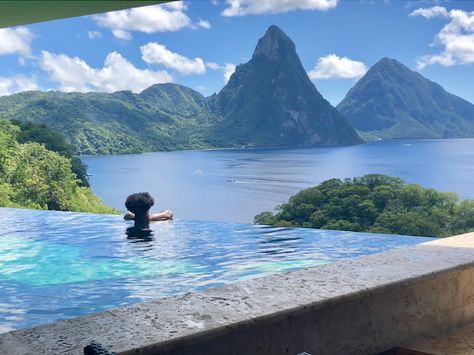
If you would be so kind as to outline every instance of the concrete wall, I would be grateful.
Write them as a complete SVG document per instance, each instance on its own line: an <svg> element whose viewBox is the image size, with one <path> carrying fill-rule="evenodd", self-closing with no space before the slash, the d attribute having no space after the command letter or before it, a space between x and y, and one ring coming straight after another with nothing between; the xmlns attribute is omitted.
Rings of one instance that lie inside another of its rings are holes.
<svg viewBox="0 0 474 355"><path fill-rule="evenodd" d="M119 354L297 354L303 352L314 354L370 354L387 350L414 338L434 334L474 320L474 234L438 240L410 247L404 247L381 254L358 258L314 268L261 278L210 289L204 292L184 295L112 310L94 315L82 317L0 335L0 354L81 354L83 346L95 339Z"/></svg>

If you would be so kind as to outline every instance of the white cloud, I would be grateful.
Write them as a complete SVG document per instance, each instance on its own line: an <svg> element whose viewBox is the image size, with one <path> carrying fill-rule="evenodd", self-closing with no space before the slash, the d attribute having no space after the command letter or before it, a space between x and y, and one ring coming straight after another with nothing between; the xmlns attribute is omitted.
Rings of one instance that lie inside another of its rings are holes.
<svg viewBox="0 0 474 355"><path fill-rule="evenodd" d="M131 32L136 31L150 34L159 32L176 31L185 28L210 28L210 23L206 21L201 20L194 25L191 19L185 12L187 8L186 4L181 1L174 2L162 4L117 11L92 16L98 25L111 30L114 36L119 39L128 40L132 38Z"/></svg>
<svg viewBox="0 0 474 355"><path fill-rule="evenodd" d="M209 68L213 70L217 70L221 69L221 66L218 64L214 62L208 62L207 61L206 66Z"/></svg>
<svg viewBox="0 0 474 355"><path fill-rule="evenodd" d="M18 54L24 56L29 56L31 51L30 45L33 35L27 28L23 27L19 27L17 28L10 28L0 29L0 55L14 54Z"/></svg>
<svg viewBox="0 0 474 355"><path fill-rule="evenodd" d="M276 13L283 13L296 10L319 10L323 11L328 10L337 6L338 0L257 0L259 1L251 0L226 0L228 6L222 13L223 16L241 16L253 14Z"/></svg>
<svg viewBox="0 0 474 355"><path fill-rule="evenodd" d="M77 57L70 57L64 54L54 54L43 50L40 60L41 68L49 74L50 80L58 82L60 91L70 92L75 91L84 92L95 91L112 92L120 90L130 90L134 92L139 92L148 87L154 84L172 81L172 77L165 71L155 71L137 68L118 53L116 52L109 53L102 68L94 68L90 66L83 60Z"/></svg>
<svg viewBox="0 0 474 355"><path fill-rule="evenodd" d="M227 83L232 75L235 71L236 67L236 65L231 63L226 63L224 66L224 78L226 83Z"/></svg>
<svg viewBox="0 0 474 355"><path fill-rule="evenodd" d="M232 63L225 63L224 65L220 65L216 63L212 62L208 62L207 61L206 66L210 69L218 71L222 71L224 75L224 82L227 83L232 75L235 71L236 67L236 65Z"/></svg>
<svg viewBox="0 0 474 355"><path fill-rule="evenodd" d="M435 37L434 46L442 46L443 50L439 53L422 56L417 59L417 68L421 70L428 65L433 64L440 64L446 66L450 66L458 64L463 64L474 63L474 11L470 12L455 9L448 12L445 8L437 6L431 8L414 10L410 15L415 16L423 16L427 18L433 18L432 14L438 14L435 16L443 16L450 20Z"/></svg>
<svg viewBox="0 0 474 355"><path fill-rule="evenodd" d="M100 38L102 36L101 33L102 32L96 31L88 31L88 37L89 39L93 39Z"/></svg>
<svg viewBox="0 0 474 355"><path fill-rule="evenodd" d="M435 17L448 17L449 13L446 9L446 8L439 6L433 6L435 7L427 8L421 8L417 9L410 13L410 16L421 16L429 19Z"/></svg>
<svg viewBox="0 0 474 355"><path fill-rule="evenodd" d="M210 29L211 27L211 26L210 22L209 22L205 20L200 19L197 23L197 27L203 28L206 29Z"/></svg>
<svg viewBox="0 0 474 355"><path fill-rule="evenodd" d="M335 54L331 54L320 58L313 69L308 74L312 80L319 79L341 78L344 79L356 79L362 77L367 71L366 65L362 62L352 60L346 57L339 57Z"/></svg>
<svg viewBox="0 0 474 355"><path fill-rule="evenodd" d="M36 81L36 77L32 76L30 77L21 75L11 78L0 77L0 96L9 95L14 93L32 90L37 90L38 86Z"/></svg>
<svg viewBox="0 0 474 355"><path fill-rule="evenodd" d="M140 47L142 54L142 59L149 64L161 64L167 68L175 70L183 74L204 74L206 70L203 60L198 57L191 59L167 49L166 46L153 42L152 42Z"/></svg>

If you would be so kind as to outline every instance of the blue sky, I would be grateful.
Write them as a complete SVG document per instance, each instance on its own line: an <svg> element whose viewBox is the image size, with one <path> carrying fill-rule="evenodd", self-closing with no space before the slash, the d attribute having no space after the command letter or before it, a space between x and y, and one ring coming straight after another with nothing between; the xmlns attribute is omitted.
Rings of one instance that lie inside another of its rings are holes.
<svg viewBox="0 0 474 355"><path fill-rule="evenodd" d="M207 96L220 90L236 64L249 61L258 40L270 25L276 24L293 39L303 64L319 91L335 106L366 70L384 56L394 58L439 84L449 91L474 103L474 1L307 0L235 0L189 1L125 11L56 21L0 30L0 96L30 89L73 91L102 91L131 90L137 93L153 83L170 81L194 88Z"/></svg>

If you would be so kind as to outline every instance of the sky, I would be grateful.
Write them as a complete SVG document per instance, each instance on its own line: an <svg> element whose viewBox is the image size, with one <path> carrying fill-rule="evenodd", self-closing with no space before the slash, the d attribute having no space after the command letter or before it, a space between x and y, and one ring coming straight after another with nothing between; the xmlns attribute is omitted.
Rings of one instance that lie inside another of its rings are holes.
<svg viewBox="0 0 474 355"><path fill-rule="evenodd" d="M474 103L474 1L419 0L415 1L381 0L187 0L152 6L4 29L0 29L0 96L28 90L58 90L68 92L112 92L122 90L131 90L137 93L155 83L173 82L190 87L207 96L220 91L238 64L247 62L251 57L258 40L270 25L277 25L293 40L305 70L321 94L334 105L338 104L347 92L368 69L383 57L395 58L413 70L440 84L448 91Z"/></svg>

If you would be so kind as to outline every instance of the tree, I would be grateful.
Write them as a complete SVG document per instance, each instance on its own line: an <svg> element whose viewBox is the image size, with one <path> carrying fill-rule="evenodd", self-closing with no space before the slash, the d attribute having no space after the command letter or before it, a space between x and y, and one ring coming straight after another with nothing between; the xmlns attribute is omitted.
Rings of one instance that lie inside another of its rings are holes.
<svg viewBox="0 0 474 355"><path fill-rule="evenodd" d="M67 141L63 134L55 131L44 124L28 122L13 121L20 129L17 139L19 143L36 142L44 145L48 150L56 152L70 159L72 164L71 168L73 172L78 177L80 186L90 186L87 177L87 168L79 158L73 156L73 148Z"/></svg>
<svg viewBox="0 0 474 355"><path fill-rule="evenodd" d="M94 196L90 188L82 186L72 168L73 161L68 157L47 149L45 144L35 143L19 143L17 139L21 132L19 127L5 120L0 120L0 206L7 207L20 207L55 210L103 213L115 213L115 210L103 204L98 197Z"/></svg>
<svg viewBox="0 0 474 355"><path fill-rule="evenodd" d="M427 189L415 184L406 184L402 179L383 175L372 174L351 179L331 179L323 182L317 186L302 190L290 198L288 203L281 205L275 213L264 212L255 217L255 223L279 226L289 226L384 233L435 236L447 236L474 230L474 201L466 200L460 202L456 194L440 192L433 189Z"/></svg>

